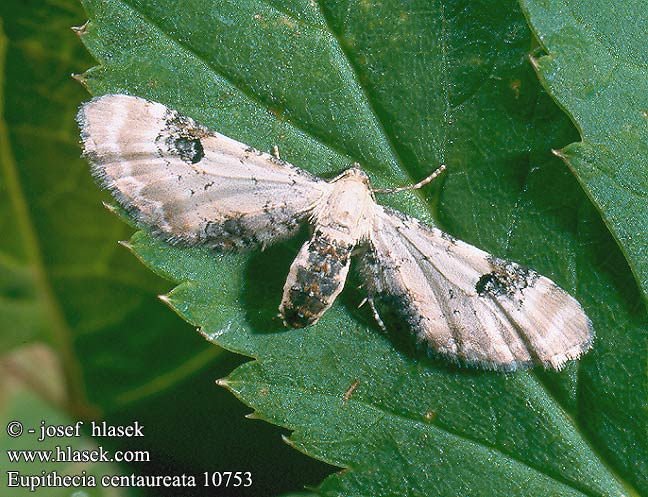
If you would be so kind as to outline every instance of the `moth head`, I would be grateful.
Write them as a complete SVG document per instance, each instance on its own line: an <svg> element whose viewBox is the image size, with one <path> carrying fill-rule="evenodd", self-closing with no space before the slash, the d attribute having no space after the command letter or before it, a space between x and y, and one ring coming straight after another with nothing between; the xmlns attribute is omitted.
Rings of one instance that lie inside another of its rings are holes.
<svg viewBox="0 0 648 497"><path fill-rule="evenodd" d="M361 168L359 163L354 163L352 167L344 171L338 176L331 181L336 182L342 180L348 180L353 179L361 182L371 189L371 185L370 180L368 176Z"/></svg>

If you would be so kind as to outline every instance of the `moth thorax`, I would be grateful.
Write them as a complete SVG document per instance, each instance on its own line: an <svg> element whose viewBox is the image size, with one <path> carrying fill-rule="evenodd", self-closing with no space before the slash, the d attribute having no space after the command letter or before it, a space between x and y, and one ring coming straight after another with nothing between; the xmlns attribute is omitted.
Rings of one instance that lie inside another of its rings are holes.
<svg viewBox="0 0 648 497"><path fill-rule="evenodd" d="M367 238L370 230L376 204L372 193L366 181L358 176L341 177L338 181L332 183L334 187L328 196L321 203L315 214L315 225L334 236L352 242Z"/></svg>

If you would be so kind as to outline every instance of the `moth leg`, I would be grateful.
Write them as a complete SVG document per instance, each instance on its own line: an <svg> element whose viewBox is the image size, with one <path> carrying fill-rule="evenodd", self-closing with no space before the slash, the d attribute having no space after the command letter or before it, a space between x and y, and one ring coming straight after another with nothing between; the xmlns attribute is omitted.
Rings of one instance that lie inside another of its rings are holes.
<svg viewBox="0 0 648 497"><path fill-rule="evenodd" d="M372 297L369 297L365 299L368 301L370 306L372 310L373 316L376 322L381 329L383 333L387 333L387 329L382 319L379 314Z"/></svg>
<svg viewBox="0 0 648 497"><path fill-rule="evenodd" d="M281 160L279 150L277 145L273 145L272 150L272 154L277 160Z"/></svg>
<svg viewBox="0 0 648 497"><path fill-rule="evenodd" d="M364 297L357 307L359 309L367 303L370 305L374 319L383 332L387 334L387 330L382 319L379 314L372 298L368 297Z"/></svg>

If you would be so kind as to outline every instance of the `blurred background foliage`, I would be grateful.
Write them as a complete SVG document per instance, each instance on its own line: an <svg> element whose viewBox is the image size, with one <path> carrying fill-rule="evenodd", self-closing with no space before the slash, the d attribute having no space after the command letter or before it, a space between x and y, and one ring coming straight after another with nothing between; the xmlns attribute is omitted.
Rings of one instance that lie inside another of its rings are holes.
<svg viewBox="0 0 648 497"><path fill-rule="evenodd" d="M171 284L155 276L116 241L129 238L131 229L101 205L110 198L98 190L88 172L87 163L80 158L79 134L74 118L80 104L90 96L72 76L96 64L70 27L83 25L87 18L77 0L4 0L0 2L2 71L0 138L0 344L2 372L8 378L26 378L19 390L28 390L48 408L19 402L14 390L3 384L0 398L3 419L11 414L36 425L44 416L51 420L102 419L113 424L128 424L137 420L146 427L144 439L105 439L100 442L109 449L151 450L151 463L121 468L124 473L176 474L209 471L253 471L255 484L249 495L274 495L318 482L333 469L301 454L280 441L283 430L262 422L243 418L248 410L228 392L213 383L243 360L210 344L160 302L156 296L169 290ZM38 375L45 355L59 364L61 375ZM25 353L34 344L45 344L50 352ZM150 495L174 495L173 491L154 490ZM52 408L60 413L51 419ZM186 489L176 495L191 495ZM242 489L234 494L247 495Z"/></svg>

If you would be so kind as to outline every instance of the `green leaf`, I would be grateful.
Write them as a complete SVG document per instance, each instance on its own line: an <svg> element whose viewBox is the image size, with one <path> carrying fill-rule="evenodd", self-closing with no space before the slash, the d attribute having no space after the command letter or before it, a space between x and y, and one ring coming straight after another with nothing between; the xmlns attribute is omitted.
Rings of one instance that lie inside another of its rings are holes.
<svg viewBox="0 0 648 497"><path fill-rule="evenodd" d="M644 1L618 2L578 2L521 0L522 7L537 38L548 54L532 60L542 83L571 117L580 132L581 142L572 143L556 152L572 170L590 199L600 212L606 225L616 240L631 269L648 305L648 160L648 60L645 49L645 41L648 30L648 12ZM628 433L620 442L614 437L604 436L600 441L601 447L618 467L632 467L625 476L647 493L648 469L645 443L636 444L633 433ZM613 431L619 434L624 426L634 426L643 442L648 438L646 375L644 366L638 380L630 388L637 387L638 406L628 405L631 410ZM627 345L640 347L638 354L641 358L648 347L645 328ZM609 429L609 420L593 416L589 428L596 432Z"/></svg>
<svg viewBox="0 0 648 497"><path fill-rule="evenodd" d="M442 226L447 231L496 254L527 264L554 279L582 302L598 332L594 350L560 374L537 371L503 374L454 367L413 354L408 339L381 335L367 309L356 309L363 295L351 282L338 302L314 328L286 331L275 315L287 269L303 237L258 253L220 255L204 250L172 247L139 232L129 246L154 271L180 284L167 296L168 303L216 344L255 358L221 382L255 410L255 416L294 430L288 443L314 457L347 469L326 479L318 490L321 495L636 495L646 491L648 445L645 438L647 386L646 312L627 265L597 213L565 166L550 151L576 139L575 129L539 86L527 57L533 39L515 2L487 1L464 3L399 2L253 1L84 0L90 20L82 39L100 64L82 77L93 94L124 92L160 101L227 135L266 151L278 144L283 158L310 171L331 176L357 159L378 186L399 186L427 176L440 162L449 165L446 180L418 192L380 198L383 202Z"/></svg>
<svg viewBox="0 0 648 497"><path fill-rule="evenodd" d="M521 4L538 39L548 54L533 60L543 84L572 118L579 130L582 141L568 145L557 153L573 171L616 239L638 282L648 306L648 217L645 212L648 204L648 66L645 45L648 22L645 2L638 0L624 2L598 1L544 1L522 0Z"/></svg>

